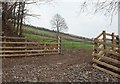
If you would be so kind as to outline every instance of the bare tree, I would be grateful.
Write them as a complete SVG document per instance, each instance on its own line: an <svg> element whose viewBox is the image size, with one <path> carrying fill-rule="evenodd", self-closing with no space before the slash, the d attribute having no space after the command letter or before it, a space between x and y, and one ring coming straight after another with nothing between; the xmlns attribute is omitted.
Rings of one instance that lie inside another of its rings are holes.
<svg viewBox="0 0 120 84"><path fill-rule="evenodd" d="M25 16L32 16L36 17L39 15L33 14L28 14L28 10L30 9L26 9L26 5L31 4L37 4L39 1L39 4L48 3L52 1L53 0L41 0L37 1L31 0L33 1L29 0L7 0L5 1L3 0L3 3L1 0L0 3L2 6L2 29L4 33L4 35L11 36L9 35L13 36L16 35L14 36L18 35L16 36L22 36L22 32L23 32L22 28L24 20L23 22L24 19L25 21Z"/></svg>
<svg viewBox="0 0 120 84"><path fill-rule="evenodd" d="M89 6L93 6L93 10L90 11L94 12L94 14L99 12L103 12L101 13L104 14L106 16L110 17L111 21L112 24L113 15L114 16L116 14L118 14L118 18L119 18L120 12L120 1L118 0L85 0L81 5L80 13L86 11L88 11ZM120 28L118 28L118 33L120 37Z"/></svg>
<svg viewBox="0 0 120 84"><path fill-rule="evenodd" d="M52 28L57 30L57 36L59 36L59 32L63 31L68 30L68 27L66 23L64 18L62 17L60 16L62 15L56 14L55 14L51 21Z"/></svg>
<svg viewBox="0 0 120 84"><path fill-rule="evenodd" d="M112 21L113 15L117 14L118 12L118 6L120 6L119 0L86 0L81 4L81 8L80 12L83 12L87 10L88 11L89 6L92 6L93 7L91 11L95 14L95 13L102 12L102 14L106 15L104 16L109 16L111 19L111 23Z"/></svg>
<svg viewBox="0 0 120 84"><path fill-rule="evenodd" d="M112 15L117 12L118 12L118 5L120 5L119 1L117 0L86 0L82 3L81 8L81 10L82 12L88 8L90 6L88 5L93 5L94 9L94 13L101 12L103 12L103 14L108 15Z"/></svg>
<svg viewBox="0 0 120 84"><path fill-rule="evenodd" d="M6 35L11 36L9 35L14 36L14 35L21 36L22 34L22 25L24 16L23 18L24 14L25 8L25 2L14 2L10 1L8 2L2 2L2 29L4 33L4 35Z"/></svg>

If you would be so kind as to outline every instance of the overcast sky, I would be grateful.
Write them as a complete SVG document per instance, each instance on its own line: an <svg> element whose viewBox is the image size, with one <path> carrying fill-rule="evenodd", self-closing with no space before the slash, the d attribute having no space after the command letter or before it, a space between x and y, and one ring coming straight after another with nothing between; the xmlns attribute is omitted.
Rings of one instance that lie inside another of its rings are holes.
<svg viewBox="0 0 120 84"><path fill-rule="evenodd" d="M43 4L37 5L39 4L28 5L27 8L29 9L29 13L31 13L35 14L40 15L38 18L32 17L27 17L26 19L26 23L32 25L40 27L44 27L50 29L51 29L51 26L50 21L55 14L58 13L64 18L65 18L67 24L69 28L70 29L66 32L68 33L76 35L81 36L92 38L96 37L98 35L104 30L106 30L108 32L116 32L114 33L118 34L118 17L116 14L113 18L112 24L110 26L110 18L109 18L105 16L100 13L94 14L86 12L82 13L79 13L80 9L80 5L82 0L55 0L52 2L47 4ZM90 9L88 10L91 10L91 6Z"/></svg>

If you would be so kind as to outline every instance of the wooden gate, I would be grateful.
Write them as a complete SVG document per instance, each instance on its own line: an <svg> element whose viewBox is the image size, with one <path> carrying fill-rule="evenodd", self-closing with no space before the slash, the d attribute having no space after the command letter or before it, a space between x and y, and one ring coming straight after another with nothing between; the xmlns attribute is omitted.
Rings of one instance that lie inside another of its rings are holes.
<svg viewBox="0 0 120 84"><path fill-rule="evenodd" d="M59 36L59 40L57 40L53 42L33 42L28 39L24 37L12 37L4 36L0 36L1 41L0 42L0 46L1 44L0 49L1 49L0 52L0 57L16 56L37 56L41 55L54 54L60 54L61 52L61 40Z"/></svg>
<svg viewBox="0 0 120 84"><path fill-rule="evenodd" d="M94 46L93 50L94 48L93 57L94 55L93 60L93 67L105 72L120 78L120 46L119 42L120 44L119 36L115 35L114 33L110 34L105 32L104 30L99 36L94 39Z"/></svg>

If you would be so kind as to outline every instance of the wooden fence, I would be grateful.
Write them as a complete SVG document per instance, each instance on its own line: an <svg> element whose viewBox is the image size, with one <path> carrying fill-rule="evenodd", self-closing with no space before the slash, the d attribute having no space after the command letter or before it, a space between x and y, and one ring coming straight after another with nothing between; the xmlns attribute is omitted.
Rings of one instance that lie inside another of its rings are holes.
<svg viewBox="0 0 120 84"><path fill-rule="evenodd" d="M53 42L32 42L28 39L24 37L12 37L4 36L0 36L0 46L1 44L0 49L1 49L0 52L0 57L4 57L15 56L37 56L41 55L54 54L60 54L61 52L61 40L60 36L59 39Z"/></svg>
<svg viewBox="0 0 120 84"><path fill-rule="evenodd" d="M93 60L93 67L105 72L115 76L119 78L120 78L120 46L119 42L120 44L119 36L115 35L114 33L110 34L105 32L104 30L99 36L94 39L94 46L93 50L94 48L93 57L94 55Z"/></svg>

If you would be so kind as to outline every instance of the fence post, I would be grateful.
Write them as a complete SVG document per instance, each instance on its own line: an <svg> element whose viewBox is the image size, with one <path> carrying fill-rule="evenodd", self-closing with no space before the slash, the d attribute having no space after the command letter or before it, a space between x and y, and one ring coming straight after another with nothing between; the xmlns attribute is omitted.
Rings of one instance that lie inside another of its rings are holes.
<svg viewBox="0 0 120 84"><path fill-rule="evenodd" d="M61 54L61 38L62 37L58 36L58 53Z"/></svg>
<svg viewBox="0 0 120 84"><path fill-rule="evenodd" d="M2 33L3 39L3 42L6 42L6 38L3 37L7 37L3 35L5 34L3 33ZM2 44L3 47L6 47L6 44ZM5 54L4 52L3 55ZM3 50L5 50L4 48Z"/></svg>
<svg viewBox="0 0 120 84"><path fill-rule="evenodd" d="M28 53L27 52L27 45L28 47L27 42L27 38L25 36L25 51L26 57Z"/></svg>
<svg viewBox="0 0 120 84"><path fill-rule="evenodd" d="M62 42L62 38L60 36L60 54L63 54Z"/></svg>
<svg viewBox="0 0 120 84"><path fill-rule="evenodd" d="M44 46L44 52L42 53L45 53L47 48L47 43L45 41ZM44 56L45 56L45 55L44 54Z"/></svg>
<svg viewBox="0 0 120 84"><path fill-rule="evenodd" d="M104 44L103 45L105 50L106 48L106 44L105 46L106 40L106 33L107 32L103 31L103 40Z"/></svg>
<svg viewBox="0 0 120 84"><path fill-rule="evenodd" d="M115 44L114 32L113 34L112 32L112 44ZM112 50L114 50L114 46L113 45Z"/></svg>
<svg viewBox="0 0 120 84"><path fill-rule="evenodd" d="M93 59L92 59L93 61L96 57L95 56L96 53L97 55L97 51L98 52L96 48L98 47L98 43L95 41L99 40L96 38L92 41L94 41L93 52L94 50L93 55ZM95 66L97 64L93 62L92 61L92 66Z"/></svg>
<svg viewBox="0 0 120 84"><path fill-rule="evenodd" d="M97 51L96 47L98 47L97 42L96 43L97 38L95 38L94 41L94 49L93 47L94 53L97 53Z"/></svg>
<svg viewBox="0 0 120 84"><path fill-rule="evenodd" d="M118 53L120 53L120 40L118 35L116 38L117 42L116 43L118 46Z"/></svg>

